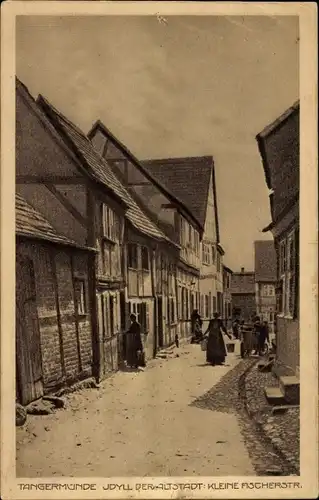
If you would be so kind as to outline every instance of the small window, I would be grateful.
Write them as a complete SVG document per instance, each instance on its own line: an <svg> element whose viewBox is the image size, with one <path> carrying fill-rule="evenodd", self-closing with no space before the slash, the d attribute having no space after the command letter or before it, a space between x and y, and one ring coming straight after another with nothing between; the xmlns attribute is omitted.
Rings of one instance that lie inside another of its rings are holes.
<svg viewBox="0 0 319 500"><path fill-rule="evenodd" d="M112 243L110 243L106 240L102 240L102 263L103 269L102 271L104 276L109 276L111 272L111 265L110 250L110 246L112 246Z"/></svg>
<svg viewBox="0 0 319 500"><path fill-rule="evenodd" d="M214 245L212 247L212 262L215 266L216 260L216 249Z"/></svg>
<svg viewBox="0 0 319 500"><path fill-rule="evenodd" d="M75 279L74 286L75 295L75 299L77 310L78 315L83 315L87 314L86 294L85 291L85 280Z"/></svg>
<svg viewBox="0 0 319 500"><path fill-rule="evenodd" d="M209 296L207 295L205 295L205 317L208 318L209 316Z"/></svg>
<svg viewBox="0 0 319 500"><path fill-rule="evenodd" d="M118 238L117 231L117 217L114 211L109 207L105 204L103 202L102 207L102 226L103 236L113 241L114 241Z"/></svg>
<svg viewBox="0 0 319 500"><path fill-rule="evenodd" d="M219 254L217 252L217 271L220 272L221 268L221 259Z"/></svg>
<svg viewBox="0 0 319 500"><path fill-rule="evenodd" d="M213 296L213 313L217 312L217 301L216 296Z"/></svg>
<svg viewBox="0 0 319 500"><path fill-rule="evenodd" d="M138 267L137 249L137 245L135 244L129 244L127 245L128 259L128 267L133 269L137 269Z"/></svg>
<svg viewBox="0 0 319 500"><path fill-rule="evenodd" d="M141 249L141 259L142 269L144 270L148 270L148 272L150 268L149 257L149 252L147 247L142 246Z"/></svg>

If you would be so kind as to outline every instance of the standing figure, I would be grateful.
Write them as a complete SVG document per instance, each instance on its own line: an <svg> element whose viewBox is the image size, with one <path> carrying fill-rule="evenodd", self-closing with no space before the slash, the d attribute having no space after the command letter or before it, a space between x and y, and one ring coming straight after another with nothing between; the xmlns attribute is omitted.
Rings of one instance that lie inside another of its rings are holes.
<svg viewBox="0 0 319 500"><path fill-rule="evenodd" d="M138 366L142 366L144 363L141 362L143 351L143 346L141 338L141 325L137 322L135 313L130 315L131 324L126 334L126 355L127 365L131 367L138 368Z"/></svg>
<svg viewBox="0 0 319 500"><path fill-rule="evenodd" d="M239 336L239 320L236 318L233 323L232 329L234 337L238 340Z"/></svg>
<svg viewBox="0 0 319 500"><path fill-rule="evenodd" d="M258 352L259 337L261 332L261 327L262 327L260 318L259 316L255 316L255 317L253 320L253 327L254 325L253 332L253 346L254 354L257 354Z"/></svg>
<svg viewBox="0 0 319 500"><path fill-rule="evenodd" d="M223 332L230 338L231 338L221 320L218 313L214 313L214 317L210 321L207 329L204 336L208 336L207 348L206 353L206 361L214 366L215 365L222 365L225 361L227 354L226 348L224 340L222 333Z"/></svg>
<svg viewBox="0 0 319 500"><path fill-rule="evenodd" d="M244 321L242 321L241 328L241 351L242 357L247 356L251 354L254 347L253 336L253 326L248 324L246 325Z"/></svg>
<svg viewBox="0 0 319 500"><path fill-rule="evenodd" d="M199 342L202 338L202 329L201 331L202 325L202 321L197 309L194 309L191 315L191 324L192 338L192 342Z"/></svg>
<svg viewBox="0 0 319 500"><path fill-rule="evenodd" d="M263 355L265 347L265 344L266 340L269 344L269 331L268 322L266 321L264 321L260 328L258 340L258 353L259 355Z"/></svg>

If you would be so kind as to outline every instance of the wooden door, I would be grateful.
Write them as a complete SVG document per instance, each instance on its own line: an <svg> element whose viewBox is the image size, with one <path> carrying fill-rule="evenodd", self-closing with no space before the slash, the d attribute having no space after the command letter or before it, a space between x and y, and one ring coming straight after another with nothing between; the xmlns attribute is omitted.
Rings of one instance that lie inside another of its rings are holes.
<svg viewBox="0 0 319 500"><path fill-rule="evenodd" d="M37 311L35 281L34 274L33 263L30 259L17 257L16 266L16 364L18 391L20 402L25 405L39 398L43 395L43 379L39 324Z"/></svg>
<svg viewBox="0 0 319 500"><path fill-rule="evenodd" d="M127 319L129 315L129 304L125 302L125 295L124 291L120 291L120 320L121 326L120 331L118 337L118 366L120 367L124 365L124 361L126 358L126 338L125 333L127 329Z"/></svg>
<svg viewBox="0 0 319 500"><path fill-rule="evenodd" d="M163 348L164 343L163 332L163 310L162 297L157 297L157 322L158 342L158 346L160 349Z"/></svg>

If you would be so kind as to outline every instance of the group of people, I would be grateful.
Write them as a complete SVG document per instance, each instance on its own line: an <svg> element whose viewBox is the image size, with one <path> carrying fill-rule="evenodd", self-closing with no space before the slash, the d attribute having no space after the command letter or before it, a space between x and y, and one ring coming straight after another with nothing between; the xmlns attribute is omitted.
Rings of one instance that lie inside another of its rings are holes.
<svg viewBox="0 0 319 500"><path fill-rule="evenodd" d="M253 354L264 355L265 345L267 341L269 344L269 328L267 320L261 321L260 316L257 316L252 318L250 323L246 324L245 321L237 319L234 320L232 329L235 338L241 340L243 347L243 351L246 355Z"/></svg>
<svg viewBox="0 0 319 500"><path fill-rule="evenodd" d="M223 333L231 339L232 337L225 327L223 322L218 313L214 313L213 317L209 322L208 326L205 332L202 331L203 322L197 310L194 310L191 316L192 343L206 342L206 361L213 366L218 365L222 365L225 361L227 354ZM263 355L266 341L269 342L269 330L267 321L261 321L258 316L253 319L251 325L246 325L245 322L235 319L232 326L232 330L234 337L242 342L242 350L246 355L253 354ZM138 322L135 314L130 315L131 324L125 336L125 348L127 365L133 368L137 368L141 366L145 366L145 359L141 334L141 327Z"/></svg>
<svg viewBox="0 0 319 500"><path fill-rule="evenodd" d="M203 334L202 330L203 322L197 310L194 310L191 316L192 336L192 343L197 343L206 342L206 361L213 365L220 365L224 363L227 355L227 351L223 334L227 335L231 340L232 337L224 326L223 322L218 313L215 313L213 317L209 322L207 329ZM253 318L251 324L246 324L244 320L235 319L232 326L232 331L233 335L236 339L241 341L241 351L248 355L253 354L264 355L266 341L269 342L269 329L267 321L261 321L258 316Z"/></svg>

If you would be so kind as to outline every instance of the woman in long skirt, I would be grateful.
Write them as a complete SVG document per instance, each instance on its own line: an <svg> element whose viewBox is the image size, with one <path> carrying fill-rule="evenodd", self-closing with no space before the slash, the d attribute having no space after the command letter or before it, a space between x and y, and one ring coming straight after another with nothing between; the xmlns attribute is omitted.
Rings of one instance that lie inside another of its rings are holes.
<svg viewBox="0 0 319 500"><path fill-rule="evenodd" d="M222 321L219 317L218 313L214 313L214 318L210 320L205 336L209 335L208 336L206 355L206 361L214 366L215 365L220 365L224 363L227 355L226 347L222 333L222 330L230 338Z"/></svg>
<svg viewBox="0 0 319 500"><path fill-rule="evenodd" d="M127 365L131 367L138 368L138 366L141 366L141 359L138 355L143 352L143 346L141 338L141 329L140 325L136 320L136 316L132 313L130 317L131 321L131 324L129 329L126 334L126 357Z"/></svg>

